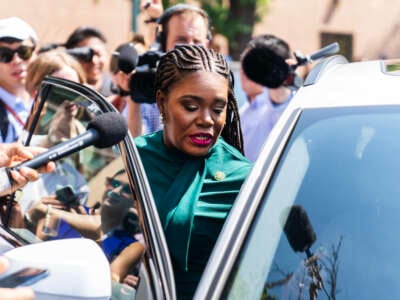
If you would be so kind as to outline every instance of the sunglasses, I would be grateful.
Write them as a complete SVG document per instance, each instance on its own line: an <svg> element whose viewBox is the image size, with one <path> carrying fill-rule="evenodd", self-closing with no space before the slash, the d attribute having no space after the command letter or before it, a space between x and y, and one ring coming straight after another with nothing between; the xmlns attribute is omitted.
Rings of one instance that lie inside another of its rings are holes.
<svg viewBox="0 0 400 300"><path fill-rule="evenodd" d="M23 60L27 60L32 57L33 52L35 48L36 47L30 46L21 45L16 49L12 49L5 47L0 47L0 62L4 63L8 63L12 61L15 53Z"/></svg>
<svg viewBox="0 0 400 300"><path fill-rule="evenodd" d="M123 193L129 195L133 194L131 192L130 185L128 184L126 184L118 180L111 178L110 179L109 177L108 182L111 186L113 190L114 189L118 188L122 186L120 193Z"/></svg>

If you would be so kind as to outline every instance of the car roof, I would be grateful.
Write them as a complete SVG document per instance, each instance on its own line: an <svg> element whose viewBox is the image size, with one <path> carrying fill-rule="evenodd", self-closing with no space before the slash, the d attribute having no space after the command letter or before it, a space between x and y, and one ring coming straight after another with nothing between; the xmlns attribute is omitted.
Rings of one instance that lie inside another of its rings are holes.
<svg viewBox="0 0 400 300"><path fill-rule="evenodd" d="M293 108L318 108L355 106L384 105L400 104L400 96L399 92L400 80L399 74L386 72L386 65L390 61L377 60L348 63L344 58L331 57L326 61L319 62L323 67L316 65L307 78L304 85L297 93L290 106Z"/></svg>

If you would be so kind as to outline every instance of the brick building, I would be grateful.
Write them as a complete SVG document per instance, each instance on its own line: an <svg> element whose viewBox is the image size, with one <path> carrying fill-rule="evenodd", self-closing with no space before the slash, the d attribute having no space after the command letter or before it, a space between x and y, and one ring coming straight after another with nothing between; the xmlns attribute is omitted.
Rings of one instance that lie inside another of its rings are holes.
<svg viewBox="0 0 400 300"><path fill-rule="evenodd" d="M400 56L400 0L353 0L349 1L341 0L269 0L268 11L261 23L255 26L254 33L273 33L283 38L289 42L293 49L300 50L305 54L312 53L322 46L334 41L338 41L345 56L351 60L376 59L382 57L392 58Z"/></svg>

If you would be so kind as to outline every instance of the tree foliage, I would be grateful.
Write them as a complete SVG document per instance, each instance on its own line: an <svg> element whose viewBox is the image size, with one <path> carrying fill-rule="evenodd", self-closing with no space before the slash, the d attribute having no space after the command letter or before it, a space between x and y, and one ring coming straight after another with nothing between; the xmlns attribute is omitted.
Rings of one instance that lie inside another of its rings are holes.
<svg viewBox="0 0 400 300"><path fill-rule="evenodd" d="M267 10L268 0L203 0L199 2L204 10L209 14L213 29L213 33L219 33L227 37L230 43L230 53L233 58L237 60L246 43L251 39L253 26L266 14ZM163 0L163 4L165 8L177 3L182 3L187 1L179 1Z"/></svg>

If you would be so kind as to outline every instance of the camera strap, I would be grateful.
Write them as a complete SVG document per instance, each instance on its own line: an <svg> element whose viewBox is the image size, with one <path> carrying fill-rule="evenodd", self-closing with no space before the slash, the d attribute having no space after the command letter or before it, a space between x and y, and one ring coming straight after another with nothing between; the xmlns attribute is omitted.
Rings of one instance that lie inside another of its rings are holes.
<svg viewBox="0 0 400 300"><path fill-rule="evenodd" d="M6 110L13 115L14 119L22 126L26 125L25 124L25 123L20 117L16 111L11 107L0 98L0 101Z"/></svg>
<svg viewBox="0 0 400 300"><path fill-rule="evenodd" d="M4 142L7 136L9 121L7 111L5 105L5 104L0 98L0 132Z"/></svg>

